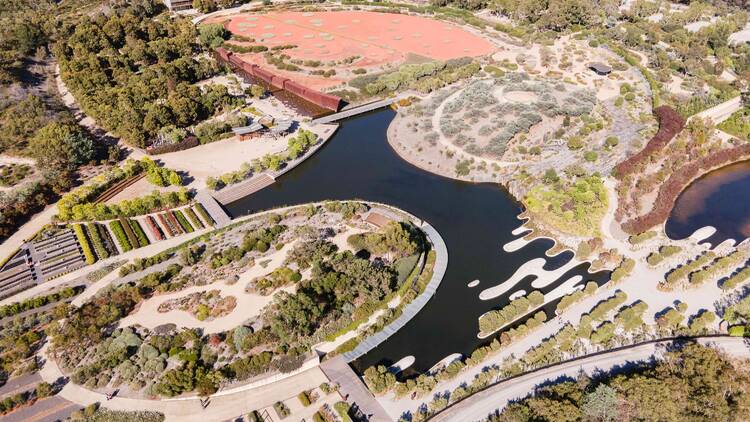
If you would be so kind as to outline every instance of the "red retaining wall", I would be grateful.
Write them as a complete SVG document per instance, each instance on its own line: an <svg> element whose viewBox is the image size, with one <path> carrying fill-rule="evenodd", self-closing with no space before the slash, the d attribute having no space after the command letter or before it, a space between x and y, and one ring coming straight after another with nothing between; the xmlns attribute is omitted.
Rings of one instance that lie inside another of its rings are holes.
<svg viewBox="0 0 750 422"><path fill-rule="evenodd" d="M276 74L257 65L246 62L242 60L231 52L223 48L219 47L216 51L217 58L232 65L251 76L264 82L277 89L282 89L316 105L330 110L337 111L341 105L341 98L336 96L331 95L309 88L282 76Z"/></svg>

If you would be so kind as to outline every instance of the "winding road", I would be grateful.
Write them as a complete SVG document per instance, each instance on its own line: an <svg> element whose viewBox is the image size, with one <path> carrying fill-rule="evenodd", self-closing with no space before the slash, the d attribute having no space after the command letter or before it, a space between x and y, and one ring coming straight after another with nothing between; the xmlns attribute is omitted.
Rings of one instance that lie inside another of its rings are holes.
<svg viewBox="0 0 750 422"><path fill-rule="evenodd" d="M509 402L526 396L542 383L568 377L575 377L582 371L589 374L599 371L608 371L619 366L627 365L639 361L647 360L653 356L660 356L666 347L675 342L672 340L658 340L585 356L567 361L500 382L478 393L472 395L430 418L433 422L452 422L481 421L487 419L488 415L501 411ZM695 340L703 345L713 345L731 357L740 358L750 357L750 348L747 339L736 337L700 337Z"/></svg>

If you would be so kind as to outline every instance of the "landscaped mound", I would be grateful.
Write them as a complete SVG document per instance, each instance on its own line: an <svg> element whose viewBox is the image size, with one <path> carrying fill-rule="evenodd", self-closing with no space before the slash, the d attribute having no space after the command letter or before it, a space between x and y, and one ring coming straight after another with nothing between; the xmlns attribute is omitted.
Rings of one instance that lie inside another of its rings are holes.
<svg viewBox="0 0 750 422"><path fill-rule="evenodd" d="M590 113L596 102L596 98L590 91L574 88L564 83L541 80L530 80L526 74L511 74L499 79L478 81L471 84L453 98L444 103L442 112L439 117L440 132L454 144L472 155L501 158L508 149L509 144L517 137L524 136L533 126L558 116L578 116Z"/></svg>

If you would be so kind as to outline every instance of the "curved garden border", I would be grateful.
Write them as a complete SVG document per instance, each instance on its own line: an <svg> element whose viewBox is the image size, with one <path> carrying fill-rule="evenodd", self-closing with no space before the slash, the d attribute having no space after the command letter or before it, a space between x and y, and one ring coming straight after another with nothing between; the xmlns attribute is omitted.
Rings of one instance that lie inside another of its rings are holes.
<svg viewBox="0 0 750 422"><path fill-rule="evenodd" d="M360 357L373 349L386 340L410 321L426 304L435 293L441 282L447 269L448 257L447 248L442 238L435 228L425 221L419 220L423 222L419 225L425 232L432 244L436 254L432 277L422 293L410 303L405 306L400 316L395 320L376 333L366 338L362 341L352 350L342 355L348 363ZM390 210L392 207L382 204L377 204L385 207Z"/></svg>

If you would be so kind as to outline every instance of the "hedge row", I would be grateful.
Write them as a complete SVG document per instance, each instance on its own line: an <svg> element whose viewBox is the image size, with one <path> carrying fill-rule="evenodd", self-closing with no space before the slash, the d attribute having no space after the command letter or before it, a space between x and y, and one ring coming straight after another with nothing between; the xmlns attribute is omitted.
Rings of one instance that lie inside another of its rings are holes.
<svg viewBox="0 0 750 422"><path fill-rule="evenodd" d="M729 269L737 267L746 262L747 256L745 252L741 250L735 250L735 251L723 257L717 259L710 265L698 271L694 272L689 275L689 281L691 285L699 285L716 277L718 275L722 273L726 273Z"/></svg>
<svg viewBox="0 0 750 422"><path fill-rule="evenodd" d="M109 257L109 253L105 247L101 238L98 230L95 223L89 223L86 227L88 236L92 243L98 259L105 259Z"/></svg>
<svg viewBox="0 0 750 422"><path fill-rule="evenodd" d="M196 212L202 218L205 223L211 226L215 226L215 222L208 213L205 209L202 204L198 203L196 203L194 207Z"/></svg>
<svg viewBox="0 0 750 422"><path fill-rule="evenodd" d="M187 220L183 213L179 210L175 210L171 212L176 219L184 232L189 233L193 233L194 229Z"/></svg>
<svg viewBox="0 0 750 422"><path fill-rule="evenodd" d="M658 192L654 207L648 213L625 222L621 227L628 233L636 233L641 232L665 221L671 212L677 198L684 188L697 177L709 170L733 163L750 156L750 145L746 144L737 147L725 149L708 155L694 162L689 163L672 174L666 182L662 184Z"/></svg>
<svg viewBox="0 0 750 422"><path fill-rule="evenodd" d="M490 311L480 316L479 321L479 327L482 334L489 334L512 322L517 318L521 316L531 309L538 307L544 303L544 295L539 291L533 291L528 294L512 301L501 309Z"/></svg>
<svg viewBox="0 0 750 422"><path fill-rule="evenodd" d="M87 238L82 225L81 224L73 225L73 229L78 241L81 246L86 262L88 265L95 263L97 259L93 252L90 244Z"/></svg>
<svg viewBox="0 0 750 422"><path fill-rule="evenodd" d="M127 252L133 249L133 248L126 234L120 221L114 220L109 223L110 228L114 234L123 252Z"/></svg>
<svg viewBox="0 0 750 422"><path fill-rule="evenodd" d="M186 214L193 226L197 229L202 229L205 227L204 225L197 216L193 210L193 209L188 207L184 209L184 213Z"/></svg>
<svg viewBox="0 0 750 422"><path fill-rule="evenodd" d="M750 267L747 267L742 269L742 270L726 279L720 286L724 290L729 290L733 289L742 283L750 279Z"/></svg>
<svg viewBox="0 0 750 422"><path fill-rule="evenodd" d="M148 239L139 222L134 219L128 221L130 226L138 241L139 247L143 247L149 245L150 243Z"/></svg>
<svg viewBox="0 0 750 422"><path fill-rule="evenodd" d="M165 214L158 214L159 221L161 222L162 226L166 229L167 233L170 237L173 237L180 233L176 232L176 228L172 226L171 222L165 217Z"/></svg>
<svg viewBox="0 0 750 422"><path fill-rule="evenodd" d="M43 296L39 296L28 299L21 302L15 302L8 305L0 306L0 318L4 318L9 316L13 316L25 311L38 308L46 305L50 303L54 303L72 297L81 292L84 288L84 286L77 286L72 288L68 287L64 288L58 292Z"/></svg>
<svg viewBox="0 0 750 422"><path fill-rule="evenodd" d="M118 251L112 238L109 231L107 229L103 224L96 224L95 226L99 234L99 237L104 241L106 250L110 256L118 255Z"/></svg>
<svg viewBox="0 0 750 422"><path fill-rule="evenodd" d="M153 216L148 215L146 218L147 223L154 236L157 240L163 240L164 238L164 234L163 234L161 229L158 225L153 217Z"/></svg>
<svg viewBox="0 0 750 422"><path fill-rule="evenodd" d="M665 283L668 288L672 288L681 282L693 272L702 268L716 258L716 253L712 251L708 251L693 260L673 270L666 275Z"/></svg>
<svg viewBox="0 0 750 422"><path fill-rule="evenodd" d="M135 249L139 247L139 242L129 223L129 219L121 218L119 220L132 247Z"/></svg>
<svg viewBox="0 0 750 422"><path fill-rule="evenodd" d="M627 299L627 293L618 290L615 295L601 302L594 307L588 314L592 319L596 321L600 321L604 319L608 313L624 303Z"/></svg>
<svg viewBox="0 0 750 422"><path fill-rule="evenodd" d="M662 106L655 109L654 113L659 123L659 129L656 133L642 150L615 166L614 171L615 176L621 180L628 175L637 172L644 163L646 163L653 153L660 151L672 140L672 138L684 128L686 121L682 116L669 106Z"/></svg>

